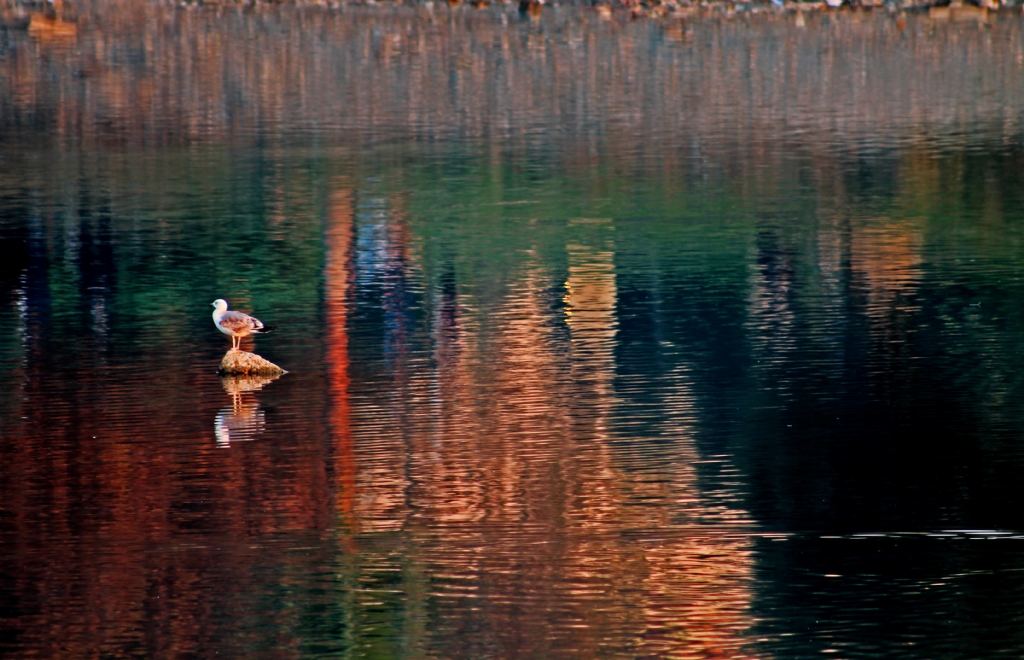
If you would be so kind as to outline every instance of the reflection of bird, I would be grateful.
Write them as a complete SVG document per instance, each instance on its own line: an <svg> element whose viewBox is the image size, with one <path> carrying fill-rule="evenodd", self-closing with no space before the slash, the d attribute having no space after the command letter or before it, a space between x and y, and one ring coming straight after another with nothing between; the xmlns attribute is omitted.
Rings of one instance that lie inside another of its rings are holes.
<svg viewBox="0 0 1024 660"><path fill-rule="evenodd" d="M265 414L257 402L243 403L239 397L232 406L223 408L215 417L215 431L218 447L224 448L229 447L231 442L255 440L265 430Z"/></svg>
<svg viewBox="0 0 1024 660"><path fill-rule="evenodd" d="M215 417L215 431L218 447L224 448L229 447L231 442L254 440L265 431L265 414L255 399L254 393L275 380L278 376L227 376L221 378L221 383L225 391L231 396L232 405L221 409Z"/></svg>
<svg viewBox="0 0 1024 660"><path fill-rule="evenodd" d="M231 348L235 349L239 347L241 338L254 333L265 333L271 331L272 327L265 327L263 323L257 319L241 312L233 311L227 311L228 304L224 299L219 299L210 304L215 307L212 317L217 328L223 333L232 337L233 344Z"/></svg>

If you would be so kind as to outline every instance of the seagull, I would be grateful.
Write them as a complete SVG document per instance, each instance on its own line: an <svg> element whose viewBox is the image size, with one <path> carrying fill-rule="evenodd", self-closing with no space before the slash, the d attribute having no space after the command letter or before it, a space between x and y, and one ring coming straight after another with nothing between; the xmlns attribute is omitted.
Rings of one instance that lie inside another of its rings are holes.
<svg viewBox="0 0 1024 660"><path fill-rule="evenodd" d="M262 322L255 318L238 311L227 311L228 303L222 299L217 299L211 304L215 309L212 315L215 325L219 331L232 337L232 350L239 348L241 338L250 334L270 332L273 328L264 326Z"/></svg>

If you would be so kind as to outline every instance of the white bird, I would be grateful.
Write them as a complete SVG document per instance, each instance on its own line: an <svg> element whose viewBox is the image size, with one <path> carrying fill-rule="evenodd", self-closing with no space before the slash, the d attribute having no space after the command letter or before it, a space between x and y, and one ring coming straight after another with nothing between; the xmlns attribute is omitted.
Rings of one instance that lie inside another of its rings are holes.
<svg viewBox="0 0 1024 660"><path fill-rule="evenodd" d="M232 337L232 349L237 349L240 345L241 338L255 333L264 333L269 332L274 328L266 326L259 320L244 313L236 311L227 311L228 303L222 299L218 299L211 303L215 310L212 315L216 327L223 333Z"/></svg>

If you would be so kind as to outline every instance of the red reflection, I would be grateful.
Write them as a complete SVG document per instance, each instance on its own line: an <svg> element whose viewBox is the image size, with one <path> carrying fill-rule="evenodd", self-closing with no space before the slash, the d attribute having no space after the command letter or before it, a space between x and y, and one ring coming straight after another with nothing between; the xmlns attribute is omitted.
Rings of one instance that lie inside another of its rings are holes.
<svg viewBox="0 0 1024 660"><path fill-rule="evenodd" d="M350 266L354 211L353 193L342 179L331 194L325 231L326 261L324 275L325 317L326 327L325 338L330 406L330 423L333 451L336 511L345 524L357 527L354 513L356 465L350 425L349 390L348 299L353 271Z"/></svg>

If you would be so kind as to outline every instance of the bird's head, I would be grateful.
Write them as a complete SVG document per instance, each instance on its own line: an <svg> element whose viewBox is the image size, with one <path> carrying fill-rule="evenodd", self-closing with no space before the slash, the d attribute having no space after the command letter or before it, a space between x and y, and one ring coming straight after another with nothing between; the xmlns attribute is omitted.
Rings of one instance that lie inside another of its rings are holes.
<svg viewBox="0 0 1024 660"><path fill-rule="evenodd" d="M225 300L221 299L217 299L210 304L214 307L219 310L227 310L228 304Z"/></svg>

